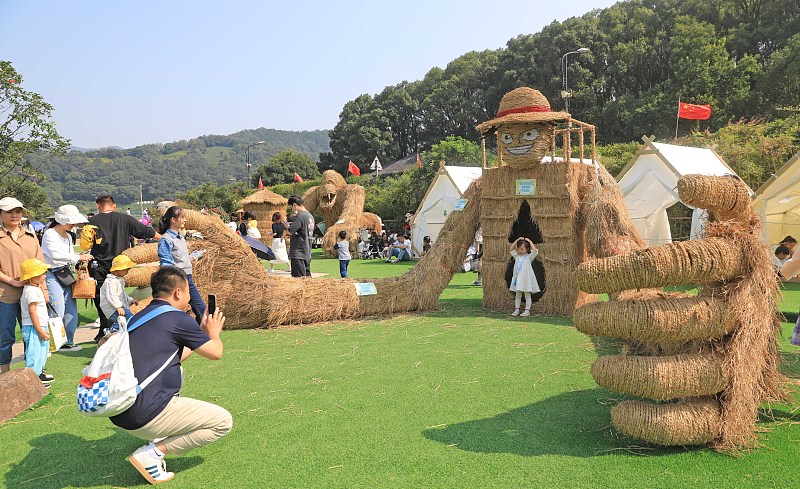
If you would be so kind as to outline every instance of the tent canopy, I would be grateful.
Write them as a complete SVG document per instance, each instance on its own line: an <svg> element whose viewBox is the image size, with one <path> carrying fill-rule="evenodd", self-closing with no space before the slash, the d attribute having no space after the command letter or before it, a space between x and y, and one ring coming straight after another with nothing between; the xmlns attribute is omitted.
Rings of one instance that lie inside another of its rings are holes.
<svg viewBox="0 0 800 489"><path fill-rule="evenodd" d="M791 235L797 239L800 234L800 153L797 153L783 165L783 167L758 189L754 204L758 213L760 213L764 224L762 228L762 236L769 245L777 245L784 237Z"/></svg>
<svg viewBox="0 0 800 489"><path fill-rule="evenodd" d="M643 136L643 144L626 167L622 170L617 178L621 190L631 219L647 245L658 245L672 242L667 213L668 208L680 201L677 189L677 181L681 176L689 174L698 174L714 176L735 175L734 171L710 148L697 148L658 143L651 139ZM700 211L696 210L693 217L692 232L693 238L700 219Z"/></svg>
<svg viewBox="0 0 800 489"><path fill-rule="evenodd" d="M423 238L429 235L434 243L446 220L448 214L452 212L456 204L472 182L482 175L482 168L478 167L446 166L442 165L430 185L415 214L411 223L412 233L412 247L421 253L423 242Z"/></svg>

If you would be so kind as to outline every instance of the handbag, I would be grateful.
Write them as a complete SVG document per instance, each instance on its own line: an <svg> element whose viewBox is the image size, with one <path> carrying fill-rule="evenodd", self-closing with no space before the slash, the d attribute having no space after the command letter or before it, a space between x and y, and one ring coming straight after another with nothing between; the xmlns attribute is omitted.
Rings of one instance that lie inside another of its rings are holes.
<svg viewBox="0 0 800 489"><path fill-rule="evenodd" d="M63 266L55 269L51 269L51 272L62 287L68 287L73 285L76 281L69 266Z"/></svg>
<svg viewBox="0 0 800 489"><path fill-rule="evenodd" d="M78 299L93 299L96 297L97 289L97 283L95 279L89 276L88 267L85 263L83 266L79 265L77 269L77 278L73 286L73 298Z"/></svg>
<svg viewBox="0 0 800 489"><path fill-rule="evenodd" d="M63 320L49 303L46 303L48 310L48 322L47 322L50 338L50 352L54 352L60 349L67 342L65 326L64 325Z"/></svg>

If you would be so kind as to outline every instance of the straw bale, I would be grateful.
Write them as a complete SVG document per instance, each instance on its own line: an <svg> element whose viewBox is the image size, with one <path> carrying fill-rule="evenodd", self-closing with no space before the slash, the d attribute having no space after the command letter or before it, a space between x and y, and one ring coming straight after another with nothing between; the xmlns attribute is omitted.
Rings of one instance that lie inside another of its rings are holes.
<svg viewBox="0 0 800 489"><path fill-rule="evenodd" d="M716 394L723 390L729 381L727 373L723 368L723 356L719 354L696 354L690 355L648 356L630 355L612 355L599 357L592 365L591 374L598 385L620 392L656 400L666 400Z"/></svg>
<svg viewBox="0 0 800 489"><path fill-rule="evenodd" d="M130 309L133 314L135 314L139 312L145 308L146 306L150 304L153 299L152 297L149 297L139 301L136 305L131 305Z"/></svg>
<svg viewBox="0 0 800 489"><path fill-rule="evenodd" d="M157 252L158 243L146 243L125 250L121 253L127 256L133 261L140 264L148 263L159 262L158 251Z"/></svg>
<svg viewBox="0 0 800 489"><path fill-rule="evenodd" d="M575 275L578 286L584 291L596 293L605 292L617 292L627 289L660 287L672 285L701 284L730 279L740 276L746 271L744 263L740 258L740 248L729 240L717 237L711 237L701 240L678 242L637 251L626 255L614 256L582 263L577 269Z"/></svg>
<svg viewBox="0 0 800 489"><path fill-rule="evenodd" d="M721 176L687 175L678 180L678 190L681 200L688 205L705 209L716 214L720 220L738 219L748 221L752 212L752 208L749 190L736 175Z"/></svg>
<svg viewBox="0 0 800 489"><path fill-rule="evenodd" d="M719 436L721 424L719 403L712 396L681 401L677 403L655 404L633 400L625 401L611 408L612 422L616 429L626 436L641 439L653 444L665 446L692 445L699 445L711 443Z"/></svg>
<svg viewBox="0 0 800 489"><path fill-rule="evenodd" d="M150 287L150 279L153 273L158 270L159 266L136 266L129 271L125 278L126 285L130 287Z"/></svg>
<svg viewBox="0 0 800 489"><path fill-rule="evenodd" d="M733 319L725 313L725 305L722 300L710 297L698 297L676 298L669 297L649 300L625 300L594 303L576 310L574 316L575 325L578 330L588 335L612 337L649 342L681 342L697 339L710 339L719 338L731 332L735 326Z"/></svg>

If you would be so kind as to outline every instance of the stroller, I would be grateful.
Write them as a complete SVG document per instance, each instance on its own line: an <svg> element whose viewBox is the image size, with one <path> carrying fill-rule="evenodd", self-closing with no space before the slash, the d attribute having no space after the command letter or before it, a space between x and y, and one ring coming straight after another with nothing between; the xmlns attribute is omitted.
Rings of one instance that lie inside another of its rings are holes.
<svg viewBox="0 0 800 489"><path fill-rule="evenodd" d="M360 259L374 259L381 258L380 250L380 246L374 237L370 234L369 230L364 229L359 231L360 241L358 245L358 255Z"/></svg>

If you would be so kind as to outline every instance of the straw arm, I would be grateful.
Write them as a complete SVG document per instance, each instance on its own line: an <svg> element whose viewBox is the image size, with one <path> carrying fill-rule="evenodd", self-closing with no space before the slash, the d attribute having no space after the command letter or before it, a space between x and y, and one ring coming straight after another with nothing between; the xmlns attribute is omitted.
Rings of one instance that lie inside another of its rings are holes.
<svg viewBox="0 0 800 489"><path fill-rule="evenodd" d="M303 205L308 212L312 213L316 211L319 206L319 186L313 186L308 189L302 196L304 203Z"/></svg>

